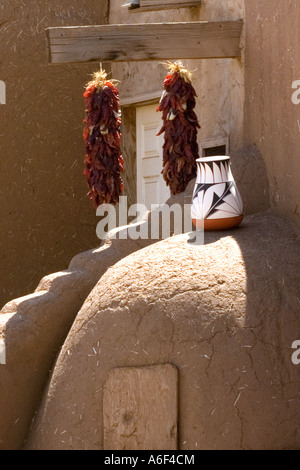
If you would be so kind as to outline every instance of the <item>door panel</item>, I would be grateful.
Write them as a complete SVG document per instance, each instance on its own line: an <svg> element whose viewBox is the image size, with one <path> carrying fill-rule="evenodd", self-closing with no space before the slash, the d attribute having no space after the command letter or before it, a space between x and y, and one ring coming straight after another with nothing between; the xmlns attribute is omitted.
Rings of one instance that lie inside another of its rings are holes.
<svg viewBox="0 0 300 470"><path fill-rule="evenodd" d="M162 166L162 148L164 141L163 136L155 136L162 126L161 113L156 112L157 105L152 105L143 106L136 108L136 122L137 144L137 202L145 204L149 210L152 204L163 204L170 196L170 192L165 183L161 174Z"/></svg>

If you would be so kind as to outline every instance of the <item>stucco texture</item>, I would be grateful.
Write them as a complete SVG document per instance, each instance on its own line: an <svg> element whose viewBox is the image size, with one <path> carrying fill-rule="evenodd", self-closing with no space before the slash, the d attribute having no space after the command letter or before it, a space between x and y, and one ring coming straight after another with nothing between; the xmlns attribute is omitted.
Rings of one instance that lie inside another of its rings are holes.
<svg viewBox="0 0 300 470"><path fill-rule="evenodd" d="M56 357L85 299L106 270L128 255L156 241L149 239L141 240L115 238L113 230L100 248L81 253L75 256L66 270L42 278L35 292L7 303L0 312L0 339L5 340L7 360L5 365L0 365L0 387L3 392L0 398L0 449L20 449L27 434L29 426L35 411L39 406L43 390ZM241 193L245 199L245 214L266 210L268 199L260 188L264 186L266 176L264 172L262 159L256 149L250 148L234 155L232 167ZM168 204L190 204L195 181L191 181L184 193L171 197ZM260 168L260 178L245 178L245 167L251 172L252 167ZM143 224L152 219L149 211ZM116 232L123 232L125 227L119 227ZM246 162L246 167L240 163Z"/></svg>
<svg viewBox="0 0 300 470"><path fill-rule="evenodd" d="M297 260L300 255L299 233L287 222L269 213L247 217L239 229L224 233L207 233L204 245L191 244L189 234L179 235L154 244L128 256L106 271L83 305L62 348L26 445L25 449L103 449L103 389L109 370L118 367L137 367L168 363L175 365L179 372L179 449L187 450L206 449L300 449L299 429L300 407L298 368L291 361L293 341L300 336L299 323L300 268Z"/></svg>
<svg viewBox="0 0 300 470"><path fill-rule="evenodd" d="M260 150L265 160L270 187L270 203L277 211L300 225L300 193L299 189L300 173L300 105L292 104L292 83L300 78L300 48L299 39L300 5L298 0L280 0L272 1L246 0L246 28L247 26L245 57L246 62L245 85L246 107L245 130L245 142L255 143Z"/></svg>
<svg viewBox="0 0 300 470"><path fill-rule="evenodd" d="M94 247L98 243L95 230L97 220L94 209L86 196L87 188L83 175L84 146L82 136L84 113L84 101L82 96L85 84L90 78L90 74L97 69L97 64L73 66L49 66L46 45L45 27L53 26L84 25L107 22L107 1L93 0L87 2L80 0L69 1L65 0L46 2L42 0L14 0L0 3L0 79L6 83L6 104L0 106L0 223L1 230L0 253L0 306L12 298L28 293L35 288L41 276L64 268L75 254L83 250Z"/></svg>
<svg viewBox="0 0 300 470"><path fill-rule="evenodd" d="M102 389L109 370L114 367L174 363L180 372L180 449L218 448L251 449L299 448L299 374L291 359L291 343L299 337L299 234L289 221L268 213L247 217L239 229L222 234L207 234L204 246L192 246L184 234L146 247L150 241L113 240L109 237L101 247L75 256L67 270L44 277L34 293L7 303L0 314L0 336L7 344L7 364L0 367L1 396L0 403L0 449L20 448L27 435L26 448L69 449L102 449ZM76 0L69 9L63 2L51 2L51 11L41 2L24 0L0 9L1 42L5 37L6 53L0 52L1 78L8 85L7 105L0 107L1 184L0 189L2 219L1 280L3 299L29 292L44 273L64 268L73 254L96 244L94 211L86 199L86 189L82 176L83 145L81 138L83 112L82 91L88 75L96 66L46 66L44 29L48 25L105 23L106 8L99 8L99 1L85 4ZM289 101L299 56L296 41L291 39L291 28L282 29L279 12L290 22L299 19L299 6L293 1L263 4L246 0L248 38L246 44L246 124L243 138L244 102L243 61L199 61L198 67L203 76L196 75L196 86L202 108L197 108L202 127L200 138L220 133L222 119L233 137L232 167L248 214L268 209L269 201L273 208L298 223L299 177L296 107ZM224 2L204 0L202 9L168 12L168 20L231 19L243 17L243 1ZM123 78L120 88L124 96L133 92L132 81L137 79L140 93L161 89L165 71L161 68L150 82L147 65L113 65L114 78ZM119 22L118 2L111 0L110 22ZM166 12L138 18L151 21L165 20ZM190 202L191 186L186 195L179 195L175 202ZM41 405L41 395L52 367L52 374ZM28 435L27 431L36 410L40 410ZM239 150L242 139L250 146ZM272 86L268 87L268 72L272 77ZM98 281L82 308L83 301ZM34 8L34 18L27 11ZM124 9L125 22L130 22Z"/></svg>
<svg viewBox="0 0 300 470"><path fill-rule="evenodd" d="M201 127L198 136L199 143L208 140L218 137L230 137L230 144L231 150L236 150L243 145L244 93L244 71L243 58L238 60L234 59L184 60L184 64L193 72L193 84L198 96L197 100L196 111ZM144 23L235 20L244 18L244 0L228 0L224 3L217 0L203 0L201 7L132 13L125 8L120 8L119 0L111 0L110 5L109 24ZM164 78L166 74L166 69L164 65L155 61L143 63L136 63L112 64L112 73L115 78L120 80L119 90L123 99L128 97L132 98L152 92L162 91Z"/></svg>

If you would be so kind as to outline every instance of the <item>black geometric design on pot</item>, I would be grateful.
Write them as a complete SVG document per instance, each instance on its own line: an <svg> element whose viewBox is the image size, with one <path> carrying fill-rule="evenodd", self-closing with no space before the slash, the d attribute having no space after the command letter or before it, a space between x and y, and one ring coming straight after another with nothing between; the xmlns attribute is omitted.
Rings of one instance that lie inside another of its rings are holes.
<svg viewBox="0 0 300 470"><path fill-rule="evenodd" d="M198 184L196 186L193 198L193 218L200 219L211 219L231 217L235 217L241 215L243 212L243 204L234 181L229 181L229 182L213 184Z"/></svg>
<svg viewBox="0 0 300 470"><path fill-rule="evenodd" d="M219 161L208 161L202 162L198 161L198 169L197 180L196 180L198 184L215 184L228 181L233 181L229 160L224 157L224 159Z"/></svg>
<svg viewBox="0 0 300 470"><path fill-rule="evenodd" d="M224 203L225 199L226 196L232 187L233 186L233 182L226 182L225 184L225 188L223 194L220 196L214 192L212 204L211 208L210 208L205 217L206 218L218 211L218 206L219 206Z"/></svg>
<svg viewBox="0 0 300 470"><path fill-rule="evenodd" d="M211 184L198 184L195 189L193 196L193 200L197 197L198 193L203 190L204 192L209 188L211 187Z"/></svg>

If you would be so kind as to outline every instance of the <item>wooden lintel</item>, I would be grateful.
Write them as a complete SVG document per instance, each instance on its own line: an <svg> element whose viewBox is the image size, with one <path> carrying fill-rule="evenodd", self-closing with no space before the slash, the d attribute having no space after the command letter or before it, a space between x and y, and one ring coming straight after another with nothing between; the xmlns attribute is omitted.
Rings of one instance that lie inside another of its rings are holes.
<svg viewBox="0 0 300 470"><path fill-rule="evenodd" d="M129 13L135 13L147 11L163 10L168 9L188 8L193 7L201 7L201 0L144 0L140 0L140 6L137 8L129 9Z"/></svg>
<svg viewBox="0 0 300 470"><path fill-rule="evenodd" d="M231 58L240 57L241 53L240 41L243 24L242 20L235 21L211 22L167 23L156 23L113 25L50 28L46 29L49 51L49 62L53 64L67 63L114 62L156 60Z"/></svg>
<svg viewBox="0 0 300 470"><path fill-rule="evenodd" d="M162 91L160 90L143 94L135 93L134 96L128 97L120 97L120 105L121 107L125 107L134 105L135 107L137 106L141 106L147 103L147 104L158 103L161 97Z"/></svg>

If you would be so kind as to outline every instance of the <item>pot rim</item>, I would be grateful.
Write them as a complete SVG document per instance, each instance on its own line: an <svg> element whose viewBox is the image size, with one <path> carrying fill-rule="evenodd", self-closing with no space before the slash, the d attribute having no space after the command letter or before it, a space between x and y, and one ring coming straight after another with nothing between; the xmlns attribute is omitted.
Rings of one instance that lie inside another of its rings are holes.
<svg viewBox="0 0 300 470"><path fill-rule="evenodd" d="M215 156L205 157L201 157L197 159L196 158L196 162L202 162L206 163L213 162L226 161L230 160L230 156L222 155L224 156Z"/></svg>

